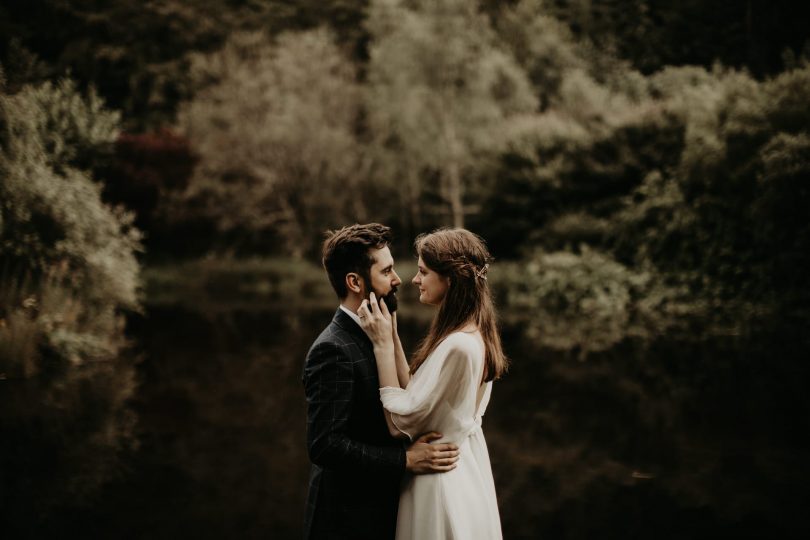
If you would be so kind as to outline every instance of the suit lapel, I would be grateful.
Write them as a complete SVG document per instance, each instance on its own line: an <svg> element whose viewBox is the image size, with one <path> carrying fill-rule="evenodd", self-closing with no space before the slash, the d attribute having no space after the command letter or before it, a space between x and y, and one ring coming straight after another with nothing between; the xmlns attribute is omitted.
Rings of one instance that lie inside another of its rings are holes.
<svg viewBox="0 0 810 540"><path fill-rule="evenodd" d="M356 364L358 376L364 379L372 376L377 377L377 369L372 342L358 324L348 315L342 310L339 307L332 322L356 345L355 353L351 353ZM352 350L348 348L347 352Z"/></svg>

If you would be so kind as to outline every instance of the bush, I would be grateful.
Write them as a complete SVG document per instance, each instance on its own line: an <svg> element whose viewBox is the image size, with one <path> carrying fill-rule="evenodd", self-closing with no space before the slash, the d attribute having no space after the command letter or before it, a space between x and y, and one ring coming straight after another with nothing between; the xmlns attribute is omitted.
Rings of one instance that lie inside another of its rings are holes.
<svg viewBox="0 0 810 540"><path fill-rule="evenodd" d="M810 66L804 64L767 81L757 81L745 72L721 68L671 67L645 77L618 62L606 77L593 67L605 61L603 53L590 57L586 46L573 44L562 32L546 34L537 44L556 36L579 61L561 60L553 82L537 78L538 92L550 95L545 112L514 123L499 162L489 174L494 180L478 220L498 255L512 257L541 248L547 251L569 249L581 242L612 255L619 263L657 275L657 280L688 287L694 301L707 303L719 310L735 310L742 302L760 305L749 312L760 313L804 303L810 280L806 271L810 217L807 190L809 166L806 143L810 130ZM542 62L551 49L546 45L527 49L526 66Z"/></svg>
<svg viewBox="0 0 810 540"><path fill-rule="evenodd" d="M83 97L69 80L61 83L22 88L16 95L0 95L0 383L3 387L0 396L0 466L4 471L2 505L12 522L40 517L56 506L87 502L115 472L120 450L134 444L133 416L126 403L134 391L133 364L122 358L125 342L122 310L138 309L139 266L134 253L139 250L139 234L131 225L133 216L101 202L102 187L90 176L117 136L118 114L106 110L94 93Z"/></svg>
<svg viewBox="0 0 810 540"><path fill-rule="evenodd" d="M581 217L589 214L589 221L603 221L623 206L622 198L642 184L646 176L654 171L669 171L675 168L684 145L684 124L678 117L662 107L649 103L637 106L624 105L624 110L615 109L607 118L578 119L562 112L549 112L513 125L508 144L509 151L503 154L498 165L490 174L497 179L482 205L483 210L478 219L489 231L487 236L500 256L514 257L536 245L548 250L562 249L573 240L567 233L571 227L559 228L560 221L568 214ZM607 250L607 233L597 237L593 246Z"/></svg>
<svg viewBox="0 0 810 540"><path fill-rule="evenodd" d="M683 312L687 307L679 302L680 292L659 283L651 273L631 270L608 256L581 245L581 253L563 252L539 252L529 259L525 267L511 267L513 275L506 276L502 285L506 291L506 300L510 307L530 314L527 334L546 346L563 350L577 349L583 358L590 352L606 350L628 336L660 332L672 323L668 316Z"/></svg>
<svg viewBox="0 0 810 540"><path fill-rule="evenodd" d="M633 252L629 259L635 264L651 264L689 284L697 295L722 300L740 299L778 306L782 301L807 291L806 262L810 217L807 190L810 161L806 147L810 118L796 104L810 100L810 91L802 84L810 74L810 68L804 67L765 82L757 82L745 74L720 70L673 69L656 76L654 86L660 87L665 107L685 122L686 130L684 148L677 167L652 175L628 197L616 216L616 247L623 253Z"/></svg>

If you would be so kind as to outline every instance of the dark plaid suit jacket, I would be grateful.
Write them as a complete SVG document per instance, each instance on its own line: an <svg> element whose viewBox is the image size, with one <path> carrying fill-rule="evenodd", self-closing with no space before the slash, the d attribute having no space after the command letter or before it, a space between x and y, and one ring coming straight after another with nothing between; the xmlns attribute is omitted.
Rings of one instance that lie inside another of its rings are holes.
<svg viewBox="0 0 810 540"><path fill-rule="evenodd" d="M307 402L307 443L311 466L304 532L304 539L365 539L382 540L394 537L400 484L405 468L405 451L401 443L389 435L379 394L379 382L372 344L360 327L342 310L338 309L331 323L316 340L308 352L303 374L303 380Z"/></svg>

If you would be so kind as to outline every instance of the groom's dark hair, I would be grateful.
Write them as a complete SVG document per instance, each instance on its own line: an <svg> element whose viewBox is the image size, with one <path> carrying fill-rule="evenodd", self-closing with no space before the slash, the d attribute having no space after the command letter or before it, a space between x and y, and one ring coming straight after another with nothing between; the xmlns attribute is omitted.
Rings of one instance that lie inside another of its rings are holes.
<svg viewBox="0 0 810 540"><path fill-rule="evenodd" d="M380 249L389 245L392 239L391 231L389 227L376 223L349 225L335 231L327 231L322 250L322 262L333 288L340 299L344 299L348 293L345 277L348 273L357 273L364 279L366 286L370 287L370 269L375 261L369 252L370 248Z"/></svg>

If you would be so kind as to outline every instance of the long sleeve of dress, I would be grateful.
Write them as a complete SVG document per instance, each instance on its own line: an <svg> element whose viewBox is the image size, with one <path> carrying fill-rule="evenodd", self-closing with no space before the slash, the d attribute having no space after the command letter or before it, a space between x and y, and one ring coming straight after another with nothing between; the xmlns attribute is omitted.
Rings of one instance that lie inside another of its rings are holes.
<svg viewBox="0 0 810 540"><path fill-rule="evenodd" d="M412 440L425 432L438 431L443 434L442 440L456 441L475 427L476 389L481 379L483 363L482 349L476 339L468 334L457 332L448 336L419 368L406 389L387 387L379 389L384 408L390 412L394 425Z"/></svg>

